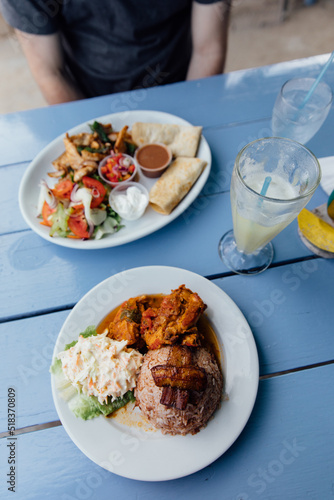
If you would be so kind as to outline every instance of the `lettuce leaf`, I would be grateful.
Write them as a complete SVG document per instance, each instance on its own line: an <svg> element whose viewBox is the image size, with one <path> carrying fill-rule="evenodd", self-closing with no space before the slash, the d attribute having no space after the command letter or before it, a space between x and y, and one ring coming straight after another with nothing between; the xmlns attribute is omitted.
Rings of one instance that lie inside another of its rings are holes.
<svg viewBox="0 0 334 500"><path fill-rule="evenodd" d="M103 223L95 228L94 237L94 238L98 240L102 238L105 234L112 234L119 231L120 229L124 227L123 225L119 224L119 223L115 217L108 216Z"/></svg>
<svg viewBox="0 0 334 500"><path fill-rule="evenodd" d="M80 333L79 336L81 335L82 337L87 338L91 336L96 336L97 334L95 326L91 325L86 328L84 332ZM79 340L75 340L70 343L65 345L64 351L65 350L67 350L74 346L78 341Z"/></svg>
<svg viewBox="0 0 334 500"><path fill-rule="evenodd" d="M77 396L70 401L69 406L71 410L75 415L77 417L79 417L85 420L91 419L102 414L102 415L106 416L114 412L125 405L130 402L134 402L135 398L132 390L130 390L122 396L112 401L110 397L108 403L101 404L95 396L87 396L77 392Z"/></svg>

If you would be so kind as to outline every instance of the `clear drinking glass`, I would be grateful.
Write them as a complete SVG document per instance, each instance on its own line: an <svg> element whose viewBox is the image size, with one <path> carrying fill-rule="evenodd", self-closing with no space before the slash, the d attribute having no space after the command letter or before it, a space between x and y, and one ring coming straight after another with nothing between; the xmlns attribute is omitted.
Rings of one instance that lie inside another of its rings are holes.
<svg viewBox="0 0 334 500"><path fill-rule="evenodd" d="M272 132L273 136L279 136L289 138L297 141L303 144L307 143L316 133L320 128L324 122L330 109L333 97L330 87L324 82L319 83L308 100L304 101L315 80L314 78L296 78L288 81L283 85L277 98L273 109L272 120Z"/></svg>
<svg viewBox="0 0 334 500"><path fill-rule="evenodd" d="M224 235L219 242L219 255L227 267L239 274L256 274L266 269L270 264L273 258L273 247L270 241L295 218L310 199L320 182L321 174L319 162L312 152L300 143L289 139L278 137L270 137L257 140L250 143L241 150L237 156L232 174L230 196L233 221L233 229Z"/></svg>

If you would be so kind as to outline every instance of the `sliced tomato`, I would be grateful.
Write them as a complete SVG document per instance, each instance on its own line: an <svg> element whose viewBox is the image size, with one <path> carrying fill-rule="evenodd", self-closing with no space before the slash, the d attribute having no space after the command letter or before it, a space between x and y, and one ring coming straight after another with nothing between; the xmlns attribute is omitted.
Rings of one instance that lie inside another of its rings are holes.
<svg viewBox="0 0 334 500"><path fill-rule="evenodd" d="M63 179L56 184L52 190L53 194L58 198L63 198L70 199L71 193L73 189L74 184L71 180L67 179Z"/></svg>
<svg viewBox="0 0 334 500"><path fill-rule="evenodd" d="M41 224L51 227L53 223L49 220L49 216L52 214L57 210L55 209L51 209L47 202L45 201L42 208L42 212L43 222L42 220Z"/></svg>
<svg viewBox="0 0 334 500"><path fill-rule="evenodd" d="M92 190L93 194L93 198L91 204L91 208L96 208L101 204L104 199L106 193L106 189L103 184L99 181L91 177L85 176L81 179L85 187Z"/></svg>
<svg viewBox="0 0 334 500"><path fill-rule="evenodd" d="M74 212L71 215L68 220L68 226L69 228L75 236L80 237L78 238L88 239L90 236L88 229L88 224L86 219L84 215L84 211L83 208L76 208Z"/></svg>

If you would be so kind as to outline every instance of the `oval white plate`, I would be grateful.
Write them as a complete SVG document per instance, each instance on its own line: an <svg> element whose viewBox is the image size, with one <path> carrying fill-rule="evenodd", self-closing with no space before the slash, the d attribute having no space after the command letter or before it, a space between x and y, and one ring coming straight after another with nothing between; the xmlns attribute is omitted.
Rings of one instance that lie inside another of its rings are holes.
<svg viewBox="0 0 334 500"><path fill-rule="evenodd" d="M258 355L250 327L241 312L232 300L216 285L199 275L182 269L163 266L151 266L131 269L115 275L102 282L85 295L72 310L62 328L55 346L54 355L64 349L65 344L77 339L79 334L89 325L97 325L113 309L127 299L142 294L168 293L182 284L197 292L208 306L206 313L217 335L221 351L225 388L228 399L223 402L205 428L195 435L179 436L162 435L159 431L147 430L143 427L122 424L117 419L100 417L89 421L84 421L74 416L55 388L52 376L52 390L54 402L60 419L69 436L82 452L98 465L118 475L138 480L155 481L175 479L195 472L210 464L227 450L237 438L243 429L252 411L258 389L259 371Z"/></svg>
<svg viewBox="0 0 334 500"><path fill-rule="evenodd" d="M42 150L31 163L27 169L21 181L19 192L19 204L21 212L27 224L40 236L53 243L67 247L81 249L96 249L117 246L133 241L152 233L163 227L182 214L197 197L207 181L211 168L211 152L206 140L202 135L199 146L197 156L207 162L207 166L191 190L173 211L170 215L166 216L157 213L149 206L143 217L133 222L121 221L125 226L116 234L104 236L101 240L81 240L49 236L49 228L42 225L37 217L37 205L39 194L39 186L41 179L45 179L51 187L53 182L47 174L55 170L51 163L65 150L63 140L63 133ZM191 125L190 123L174 115L157 111L141 111L137 110L111 114L96 118L75 127L68 131L69 135L77 134L81 132L90 131L88 124L96 120L105 123L111 123L115 130L120 130L125 124L130 126L137 121ZM140 175L140 182L150 190L156 180Z"/></svg>

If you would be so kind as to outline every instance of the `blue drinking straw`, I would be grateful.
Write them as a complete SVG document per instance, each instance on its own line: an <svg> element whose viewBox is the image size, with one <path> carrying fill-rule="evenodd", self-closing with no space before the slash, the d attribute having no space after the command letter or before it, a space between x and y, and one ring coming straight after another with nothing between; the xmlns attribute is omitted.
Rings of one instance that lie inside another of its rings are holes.
<svg viewBox="0 0 334 500"><path fill-rule="evenodd" d="M260 194L260 196L265 196L273 177L267 176L264 181ZM260 197L257 202L258 209L259 208L261 208L263 203L263 201Z"/></svg>
<svg viewBox="0 0 334 500"><path fill-rule="evenodd" d="M267 176L264 181L260 194L261 196L265 196L271 182L272 178L269 176Z"/></svg>
<svg viewBox="0 0 334 500"><path fill-rule="evenodd" d="M306 104L312 95L314 91L324 75L334 58L334 50L319 75L311 87L304 99L299 109L303 109L303 108Z"/></svg>

